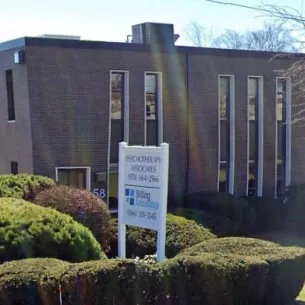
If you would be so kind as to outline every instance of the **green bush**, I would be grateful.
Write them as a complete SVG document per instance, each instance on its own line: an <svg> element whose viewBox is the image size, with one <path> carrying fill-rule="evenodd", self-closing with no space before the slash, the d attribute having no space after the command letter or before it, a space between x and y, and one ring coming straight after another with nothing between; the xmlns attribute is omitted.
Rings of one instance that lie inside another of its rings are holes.
<svg viewBox="0 0 305 305"><path fill-rule="evenodd" d="M305 220L305 183L297 185L292 185L287 188L284 201L286 208L285 228L289 231L295 234L303 236L305 235L305 228L304 224Z"/></svg>
<svg viewBox="0 0 305 305"><path fill-rule="evenodd" d="M19 174L17 175L0 175L0 197L10 197L32 201L36 194L45 189L55 185L55 183L52 179L45 177L36 175L28 174Z"/></svg>
<svg viewBox="0 0 305 305"><path fill-rule="evenodd" d="M63 304L68 305L80 304L101 305L132 305L136 304L147 305L199 305L203 304L208 305L222 304L227 305L243 304L252 305L263 305L265 294L265 285L268 272L268 264L260 259L234 256L227 257L220 254L204 253L196 256L179 256L159 264L151 264L127 260L112 260L89 262L74 264L63 263L55 260L27 260L12 262L0 266L0 303L8 305L24 304L58 304L59 296L58 289L61 284Z"/></svg>
<svg viewBox="0 0 305 305"><path fill-rule="evenodd" d="M254 209L255 209L256 213L256 219L251 233L258 233L274 231L282 231L285 227L285 218L287 214L287 205L282 202L281 200L275 199L271 197L247 197L245 198Z"/></svg>
<svg viewBox="0 0 305 305"><path fill-rule="evenodd" d="M201 210L223 216L229 219L238 226L238 234L243 235L247 234L252 231L256 216L255 209L243 198L234 196L229 194L214 192L209 192L208 191L204 192L196 193L188 195L187 206L190 209Z"/></svg>
<svg viewBox="0 0 305 305"><path fill-rule="evenodd" d="M97 241L89 230L76 222L69 216L60 213L50 208L44 208L23 200L11 198L0 198L0 262L19 259L35 257L45 257L56 258L73 262L84 261L94 259L105 258Z"/></svg>
<svg viewBox="0 0 305 305"><path fill-rule="evenodd" d="M106 205L103 200L100 199L88 191L73 188L65 186L57 186L44 190L37 195L33 202L41 206L53 208L62 213L68 214L75 220L90 229L95 237L101 245L104 251L107 251L109 247L110 221L110 214Z"/></svg>
<svg viewBox="0 0 305 305"><path fill-rule="evenodd" d="M223 238L207 241L194 246L181 252L180 256L197 256L205 253L218 254L229 258L234 257L238 257L262 260L268 264L268 270L265 287L264 305L268 305L291 304L301 290L304 283L305 273L305 249L296 247L283 247L274 243L255 239L230 237L232 238ZM254 290L258 282L252 282ZM247 279L240 278L242 281Z"/></svg>
<svg viewBox="0 0 305 305"><path fill-rule="evenodd" d="M197 223L210 230L214 234L219 237L234 236L238 234L238 225L225 216L219 215L212 213L200 210L189 209L179 208L173 208L169 211L175 215L182 216L188 219L193 220Z"/></svg>
<svg viewBox="0 0 305 305"><path fill-rule="evenodd" d="M291 305L303 285L305 274L305 249L297 248L281 247L274 243L254 239L236 238L221 238L207 241L183 251L177 256L157 264L150 258L146 260L113 260L93 261L73 264L51 259L30 259L11 262L0 265L0 304L13 305L51 305L59 303L59 284L61 287L63 304L68 305L82 304L99 305L132 305L136 304L147 305L213 305L217 304L228 305Z"/></svg>
<svg viewBox="0 0 305 305"><path fill-rule="evenodd" d="M167 215L166 234L166 257L170 258L173 257L182 250L196 244L211 238L216 238L216 236L207 229L195 223L194 221L185 219L185 218L169 214ZM128 226L126 232L126 253L127 257L137 257L135 256L143 257L147 255L156 253L156 244L157 236L156 231L145 229ZM117 257L117 243L118 245L117 236L117 221L114 217L111 221L112 222L111 237L112 237L111 244L111 251L106 254L110 257Z"/></svg>

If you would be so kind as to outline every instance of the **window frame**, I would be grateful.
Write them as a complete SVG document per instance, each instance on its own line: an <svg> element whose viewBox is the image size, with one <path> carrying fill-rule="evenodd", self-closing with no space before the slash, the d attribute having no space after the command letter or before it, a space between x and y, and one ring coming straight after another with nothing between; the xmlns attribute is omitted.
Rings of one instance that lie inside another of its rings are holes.
<svg viewBox="0 0 305 305"><path fill-rule="evenodd" d="M256 121L257 141L257 147L256 152L257 154L255 162L257 167L256 172L257 173L256 178L256 192L255 196L261 197L263 194L263 175L264 167L263 169L264 147L264 77L259 75L249 75L247 78L247 168L246 191L246 196L248 196L249 188L249 173L250 163L252 163L253 159L250 159L250 121ZM258 79L258 97L256 107L257 105L256 114L256 120L250 120L249 111L250 107L249 106L249 79L254 78Z"/></svg>
<svg viewBox="0 0 305 305"><path fill-rule="evenodd" d="M91 192L91 167L89 166L63 166L59 167L55 167L55 180L57 184L58 182L58 174L59 170L63 170L84 169L86 170L86 190Z"/></svg>
<svg viewBox="0 0 305 305"><path fill-rule="evenodd" d="M156 75L157 81L157 93L156 91L157 97L157 103L155 106L157 111L156 112L157 135L157 145L160 146L163 141L163 74L162 72L154 71L145 71L144 74L144 146L148 145L147 144L147 120L148 122L146 115L146 75Z"/></svg>
<svg viewBox="0 0 305 305"><path fill-rule="evenodd" d="M274 186L274 197L278 199L277 181L278 176L277 165L279 160L284 162L284 170L285 174L284 181L284 187L290 186L291 180L291 122L291 107L292 103L291 86L291 77L276 77L275 86L276 90L275 95L275 118L276 122L275 127L275 158L274 163L275 167ZM281 153L283 154L282 159L278 159L278 111L277 113L278 82L281 78L286 80L286 103L285 108L283 104L283 110L286 113L281 116L286 120L281 120L285 125L285 139L281 139L285 144L284 148L285 152Z"/></svg>
<svg viewBox="0 0 305 305"><path fill-rule="evenodd" d="M226 185L227 193L234 194L234 189L235 167L235 75L227 74L219 74L218 77L218 154L217 177L217 184L216 188L219 193L220 173L220 165L226 162L227 166L226 173L227 178ZM221 100L221 90L220 86L222 77L229 78L229 100L226 111L227 113L226 118L221 118L220 114ZM228 159L224 161L221 157L221 133L220 129L222 121L228 121L227 127L229 136L228 137L229 144L228 147Z"/></svg>
<svg viewBox="0 0 305 305"><path fill-rule="evenodd" d="M109 196L110 184L109 186L110 174L111 168L118 167L118 163L110 163L111 145L111 127L112 115L111 111L112 101L112 87L111 76L113 73L124 74L124 82L123 80L124 88L123 93L124 97L122 98L124 105L122 106L123 110L123 117L120 118L123 120L123 141L127 143L129 142L129 126L130 120L129 122L130 108L130 88L129 84L130 80L130 72L127 70L118 70L112 69L114 70L109 70L109 116L108 121L109 119L108 130L108 146L107 169L107 177L106 194L106 198L107 206L109 206ZM109 211L113 213L117 210L114 209Z"/></svg>

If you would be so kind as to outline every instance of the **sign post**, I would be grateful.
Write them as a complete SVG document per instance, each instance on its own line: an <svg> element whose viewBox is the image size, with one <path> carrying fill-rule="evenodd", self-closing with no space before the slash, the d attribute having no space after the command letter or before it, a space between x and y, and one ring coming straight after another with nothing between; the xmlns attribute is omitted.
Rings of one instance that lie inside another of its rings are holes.
<svg viewBox="0 0 305 305"><path fill-rule="evenodd" d="M168 176L169 156L169 145L163 142L160 147L134 146L127 146L127 143L123 142L119 146L119 195L118 226L118 245L119 257L126 258L126 225L135 226L155 230L158 232L157 249L157 255L158 261L164 260L165 256L166 223L167 205Z"/></svg>

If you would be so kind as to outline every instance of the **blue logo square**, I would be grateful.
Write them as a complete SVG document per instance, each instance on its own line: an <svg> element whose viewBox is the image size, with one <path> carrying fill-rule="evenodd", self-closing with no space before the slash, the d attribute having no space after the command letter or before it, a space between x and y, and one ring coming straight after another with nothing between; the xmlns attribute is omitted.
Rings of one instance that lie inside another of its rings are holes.
<svg viewBox="0 0 305 305"><path fill-rule="evenodd" d="M135 193L135 191L136 190L132 189L130 191L130 196L133 197L134 197Z"/></svg>
<svg viewBox="0 0 305 305"><path fill-rule="evenodd" d="M129 189L127 189L129 188L125 189L125 196L129 196Z"/></svg>
<svg viewBox="0 0 305 305"><path fill-rule="evenodd" d="M134 206L134 198L130 198L129 202L131 206Z"/></svg>

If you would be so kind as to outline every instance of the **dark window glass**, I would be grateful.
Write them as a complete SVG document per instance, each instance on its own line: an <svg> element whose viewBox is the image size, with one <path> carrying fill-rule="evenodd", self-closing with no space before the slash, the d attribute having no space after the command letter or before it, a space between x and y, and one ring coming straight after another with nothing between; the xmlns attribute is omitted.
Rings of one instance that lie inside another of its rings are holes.
<svg viewBox="0 0 305 305"><path fill-rule="evenodd" d="M228 161L229 159L229 151L230 145L229 140L230 142L229 131L229 125L227 121L225 120L221 120L220 123L220 155L221 161Z"/></svg>
<svg viewBox="0 0 305 305"><path fill-rule="evenodd" d="M145 74L145 86L146 106L145 104L146 110L146 145L151 145L155 146L158 145L158 118L157 114L158 100L158 86L157 88L158 80L158 76L155 74Z"/></svg>
<svg viewBox="0 0 305 305"><path fill-rule="evenodd" d="M249 159L251 160L255 160L257 159L258 149L258 137L257 122L255 121L249 121Z"/></svg>
<svg viewBox="0 0 305 305"><path fill-rule="evenodd" d="M6 70L6 85L7 93L8 111L8 120L10 121L14 121L15 119L15 108L14 97L13 78L12 70Z"/></svg>
<svg viewBox="0 0 305 305"><path fill-rule="evenodd" d="M157 75L153 74L146 74L146 86L145 90L146 96L146 119L149 120L156 120L157 100Z"/></svg>
<svg viewBox="0 0 305 305"><path fill-rule="evenodd" d="M111 73L111 132L110 155L110 163L118 163L119 145L124 139L124 80L124 73Z"/></svg>
<svg viewBox="0 0 305 305"><path fill-rule="evenodd" d="M12 161L11 164L11 174L16 175L18 174L18 162Z"/></svg>
<svg viewBox="0 0 305 305"><path fill-rule="evenodd" d="M124 74L122 73L112 73L111 76L111 91L112 89L111 95L112 99L111 100L111 119L122 119L122 109L124 94L123 95L124 87Z"/></svg>
<svg viewBox="0 0 305 305"><path fill-rule="evenodd" d="M229 91L230 85L230 78L228 77L220 77L220 110L219 108L220 114L220 119L227 119L228 115L229 106L230 94L230 89Z"/></svg>
<svg viewBox="0 0 305 305"><path fill-rule="evenodd" d="M229 163L225 162L221 162L220 164L219 175L219 192L227 193L225 192L229 191L226 189L228 188L227 186L228 176L227 178L228 173L227 164Z"/></svg>
<svg viewBox="0 0 305 305"><path fill-rule="evenodd" d="M249 170L248 187L248 196L256 196L256 187L257 171L257 167L255 162L249 162Z"/></svg>
<svg viewBox="0 0 305 305"><path fill-rule="evenodd" d="M279 199L284 193L285 189L285 161L283 160L277 160L277 177L276 194Z"/></svg>
<svg viewBox="0 0 305 305"><path fill-rule="evenodd" d="M257 112L258 94L258 78L249 78L248 83L248 91L249 109L249 120L257 120Z"/></svg>
<svg viewBox="0 0 305 305"><path fill-rule="evenodd" d="M79 168L81 169L58 169L58 183L62 185L65 185L70 186L75 188L84 189L86 188L86 169Z"/></svg>

